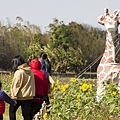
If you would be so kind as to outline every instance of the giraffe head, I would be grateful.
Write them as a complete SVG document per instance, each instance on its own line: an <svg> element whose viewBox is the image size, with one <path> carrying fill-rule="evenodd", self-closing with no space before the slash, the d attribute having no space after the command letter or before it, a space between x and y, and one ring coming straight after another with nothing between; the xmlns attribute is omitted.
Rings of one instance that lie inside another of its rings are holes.
<svg viewBox="0 0 120 120"><path fill-rule="evenodd" d="M112 14L110 14L108 8L105 8L104 11L104 15L99 16L98 19L98 23L99 23L105 26L107 31L110 32L116 32L118 30L118 26L120 22L119 10L118 9L114 10Z"/></svg>

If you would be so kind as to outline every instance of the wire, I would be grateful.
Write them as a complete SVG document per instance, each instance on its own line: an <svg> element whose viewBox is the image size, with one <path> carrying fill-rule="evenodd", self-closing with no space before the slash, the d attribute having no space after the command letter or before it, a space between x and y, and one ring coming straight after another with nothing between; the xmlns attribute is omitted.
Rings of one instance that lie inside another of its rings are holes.
<svg viewBox="0 0 120 120"><path fill-rule="evenodd" d="M76 76L76 79L78 79L89 69L94 65L95 65L96 61L97 63L99 59L100 61L100 57L101 58L103 54L101 55L90 64L84 69Z"/></svg>

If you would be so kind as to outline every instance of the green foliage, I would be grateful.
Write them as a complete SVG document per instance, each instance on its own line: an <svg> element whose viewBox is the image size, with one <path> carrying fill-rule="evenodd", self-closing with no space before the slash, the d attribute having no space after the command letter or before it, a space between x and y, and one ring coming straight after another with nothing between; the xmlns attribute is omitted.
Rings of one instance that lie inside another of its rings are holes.
<svg viewBox="0 0 120 120"><path fill-rule="evenodd" d="M6 91L5 92L9 95L10 95L10 89L13 76L12 72L11 74L0 74L0 80L2 83L2 89Z"/></svg>
<svg viewBox="0 0 120 120"><path fill-rule="evenodd" d="M72 22L67 25L64 24L64 22L60 22L56 19L55 18L53 24L50 24L50 29L51 35L49 43L51 51L55 54L54 55L51 59L52 62L53 60L54 66L54 71L64 72L67 71L78 72L87 66L95 60L103 51L103 46L104 42L100 42L102 41L102 38L99 30L91 27L89 26L82 25L75 22Z"/></svg>
<svg viewBox="0 0 120 120"><path fill-rule="evenodd" d="M75 22L71 22L67 25L62 21L59 22L59 20L54 18L53 23L49 24L49 26L50 30L43 34L42 35L40 27L30 23L29 21L25 21L20 17L19 16L15 19L18 21L16 24L12 24L9 19L6 26L0 24L0 57L1 55L0 62L0 68L4 69L6 70L11 69L11 64L10 64L13 57L19 54L21 54L28 62L32 59L37 56L38 57L41 52L45 52L48 53L48 56L51 61L52 65L52 68L53 72L74 72L78 73L91 63L99 56L103 53L104 47L104 43L103 39L105 39L105 32L97 28L94 28L90 26L86 25L79 24ZM92 69L96 72L97 65Z"/></svg>
<svg viewBox="0 0 120 120"><path fill-rule="evenodd" d="M110 83L110 87L105 89L106 93L101 101L101 102L98 103L96 100L96 81L87 81L83 79L79 81L76 81L75 78L72 78L68 83L64 83L58 80L57 79L55 87L52 93L51 102L52 107L51 108L51 113L50 115L53 120L57 119L60 120L64 119L69 120L75 119L76 120L110 120L114 119L115 120L119 120L120 102L119 103L120 95L118 92L116 84ZM49 120L50 117L49 116L47 120Z"/></svg>
<svg viewBox="0 0 120 120"><path fill-rule="evenodd" d="M79 66L84 64L86 64L82 62L83 56L82 52L80 47L78 47L77 40L75 42L74 36L74 32L72 30L71 26L67 25L63 24L65 23L59 22L61 23L56 23L51 26L51 29L52 33L51 38L49 43L50 45L50 50L51 48L54 54L54 58L53 56L52 60L54 63L55 69L54 67L55 71L64 72L69 71L70 69L70 71L74 70L74 72L80 71L79 70ZM79 62L78 60L79 58Z"/></svg>
<svg viewBox="0 0 120 120"><path fill-rule="evenodd" d="M35 43L37 44L32 44L31 47L30 45L26 51L26 55L28 59L27 60L29 63L32 59L37 58L38 58L38 56L40 52L41 49L39 44Z"/></svg>

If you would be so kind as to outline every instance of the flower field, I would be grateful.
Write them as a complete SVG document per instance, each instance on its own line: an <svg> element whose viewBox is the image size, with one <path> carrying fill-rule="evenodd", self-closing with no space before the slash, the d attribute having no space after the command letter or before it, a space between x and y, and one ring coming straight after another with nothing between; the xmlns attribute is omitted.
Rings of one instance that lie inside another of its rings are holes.
<svg viewBox="0 0 120 120"><path fill-rule="evenodd" d="M51 103L52 107L51 108L51 113L49 117L48 115L48 120L75 120L73 119L78 120L120 120L119 114L120 112L120 94L118 94L117 85L110 83L103 86L106 86L104 92L106 93L103 97L102 101L98 103L96 100L96 81L94 80L87 80L87 81L83 79L78 81L74 78L71 78L68 82L64 84L64 83L58 80L57 80L51 95Z"/></svg>
<svg viewBox="0 0 120 120"><path fill-rule="evenodd" d="M49 94L51 105L50 112L49 116L46 112L46 110L44 110L44 120L120 120L120 95L118 90L116 84L111 83L103 85L105 86L104 93L102 100L98 103L96 100L96 80L88 80L82 79L78 81L74 78L66 78L68 79L64 82L65 81L61 79L63 78L58 78L55 80L55 84L51 94ZM9 90L12 78L11 76L6 76L2 78L3 83L3 87L5 90L5 91L9 92Z"/></svg>

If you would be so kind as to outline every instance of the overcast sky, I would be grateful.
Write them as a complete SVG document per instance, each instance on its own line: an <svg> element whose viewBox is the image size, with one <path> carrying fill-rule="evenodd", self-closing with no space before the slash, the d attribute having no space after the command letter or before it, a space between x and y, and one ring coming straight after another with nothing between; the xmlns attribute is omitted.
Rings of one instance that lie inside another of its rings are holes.
<svg viewBox="0 0 120 120"><path fill-rule="evenodd" d="M104 29L103 26L102 26L97 23L97 19L99 15L102 15L105 7L109 8L111 14L115 9L120 9L120 0L1 0L0 3L0 20L4 21L5 22L7 17L8 18L10 19L12 23L15 23L16 21L16 17L18 16L22 17L24 21L30 21L30 23L37 25L41 27L42 31L43 31L47 30L45 29L49 24L53 22L53 18L57 18L60 21L64 21L66 25L67 24L72 21L77 21L75 22L83 24L82 23L90 25L94 27L99 27L103 29Z"/></svg>

